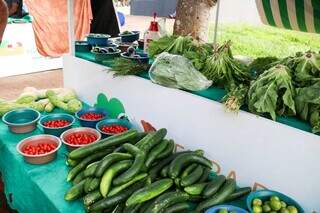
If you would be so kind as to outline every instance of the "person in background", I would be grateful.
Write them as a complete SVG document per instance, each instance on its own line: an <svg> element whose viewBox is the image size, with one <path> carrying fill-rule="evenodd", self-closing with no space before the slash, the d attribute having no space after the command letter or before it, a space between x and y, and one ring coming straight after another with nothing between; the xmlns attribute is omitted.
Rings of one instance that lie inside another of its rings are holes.
<svg viewBox="0 0 320 213"><path fill-rule="evenodd" d="M22 6L23 8L23 1L21 0L4 0L6 1L9 12L9 17L16 18L21 18L25 15Z"/></svg>
<svg viewBox="0 0 320 213"><path fill-rule="evenodd" d="M0 44L1 44L3 36L7 23L7 21L9 13L7 5L5 1L4 0L0 0Z"/></svg>

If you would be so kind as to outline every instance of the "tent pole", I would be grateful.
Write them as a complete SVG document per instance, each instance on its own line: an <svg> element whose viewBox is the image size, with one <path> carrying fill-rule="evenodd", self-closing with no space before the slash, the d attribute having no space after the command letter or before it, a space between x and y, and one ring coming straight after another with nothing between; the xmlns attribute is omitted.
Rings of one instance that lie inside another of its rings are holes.
<svg viewBox="0 0 320 213"><path fill-rule="evenodd" d="M70 55L75 56L75 44L74 46L75 40L74 29L74 0L69 0L67 1L68 15L68 25L69 43L69 54L72 54Z"/></svg>
<svg viewBox="0 0 320 213"><path fill-rule="evenodd" d="M215 21L214 32L214 42L213 42L216 47L217 44L217 38L218 24L219 20L220 4L220 0L217 0L216 13Z"/></svg>

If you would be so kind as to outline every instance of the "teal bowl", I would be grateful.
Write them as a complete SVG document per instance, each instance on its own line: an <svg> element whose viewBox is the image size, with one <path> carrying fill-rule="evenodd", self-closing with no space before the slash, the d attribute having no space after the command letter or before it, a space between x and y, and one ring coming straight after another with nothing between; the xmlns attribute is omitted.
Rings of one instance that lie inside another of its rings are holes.
<svg viewBox="0 0 320 213"><path fill-rule="evenodd" d="M75 119L72 115L61 113L56 113L58 114L53 114L47 115L43 117L39 120L39 125L42 127L45 134L53 135L59 137L65 131L71 128L73 127L71 126L75 123ZM54 120L66 120L70 122L70 124L63 127L55 128L53 128L47 127L43 125L45 122L51 121Z"/></svg>
<svg viewBox="0 0 320 213"><path fill-rule="evenodd" d="M8 112L2 117L2 121L8 126L11 132L18 134L28 133L33 131L36 128L38 120L39 120L41 115L38 111L28 108L23 108L21 109L13 110L9 112Z"/></svg>
<svg viewBox="0 0 320 213"><path fill-rule="evenodd" d="M120 56L121 50L118 50L118 48L116 52L108 53L97 53L91 50L91 53L94 54L95 57L95 61L100 62L107 60L111 60L115 58Z"/></svg>
<svg viewBox="0 0 320 213"><path fill-rule="evenodd" d="M304 211L302 207L294 200L291 198L281 193L276 191L266 190L258 190L260 191L251 192L247 198L246 202L247 206L247 207L251 213L253 212L252 207L252 203L255 198L259 198L260 199L264 202L270 199L271 196L275 196L279 197L280 200L285 202L287 205L288 206L295 206L297 209L299 213L304 213Z"/></svg>
<svg viewBox="0 0 320 213"><path fill-rule="evenodd" d="M248 213L248 211L238 207L230 205L217 205L219 206L215 206L210 208L205 211L205 213L217 213L222 209L224 209L228 211L228 212L233 211L237 213Z"/></svg>
<svg viewBox="0 0 320 213"><path fill-rule="evenodd" d="M104 138L114 135L114 134L104 132L101 128L106 125L107 126L116 125L120 125L128 128L128 130L133 128L132 124L126 119L106 119L101 121L96 124L96 128L101 134L103 139Z"/></svg>

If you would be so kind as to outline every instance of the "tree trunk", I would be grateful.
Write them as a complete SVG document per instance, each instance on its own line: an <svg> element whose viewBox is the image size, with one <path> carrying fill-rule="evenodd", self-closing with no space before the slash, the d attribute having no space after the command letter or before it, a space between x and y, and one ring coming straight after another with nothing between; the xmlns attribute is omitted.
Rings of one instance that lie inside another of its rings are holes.
<svg viewBox="0 0 320 213"><path fill-rule="evenodd" d="M176 14L176 20L174 26L174 35L180 35L184 36L189 35L193 37L193 38L202 42L207 42L208 38L208 34L210 15L211 10L216 4L217 0L179 0L178 2Z"/></svg>

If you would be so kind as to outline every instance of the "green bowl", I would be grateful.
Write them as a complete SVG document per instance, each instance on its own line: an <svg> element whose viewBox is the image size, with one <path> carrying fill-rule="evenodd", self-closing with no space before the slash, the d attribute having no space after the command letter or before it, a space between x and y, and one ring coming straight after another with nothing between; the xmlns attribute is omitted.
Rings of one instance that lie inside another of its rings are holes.
<svg viewBox="0 0 320 213"><path fill-rule="evenodd" d="M74 125L75 119L72 115L61 113L56 113L58 114L53 114L47 115L43 117L39 120L39 125L42 127L45 134L53 135L59 137L65 131L72 128L73 123ZM70 124L66 126L58 128L52 128L44 126L43 123L44 123L52 120L66 120L70 122Z"/></svg>
<svg viewBox="0 0 320 213"><path fill-rule="evenodd" d="M101 62L106 60L110 60L120 56L121 50L116 49L118 50L117 51L112 53L99 53L93 52L91 49L91 53L94 54L95 58L95 61Z"/></svg>
<svg viewBox="0 0 320 213"><path fill-rule="evenodd" d="M304 213L304 211L302 208L296 201L289 197L279 192L268 190L258 190L260 191L251 192L247 198L246 204L247 202L247 207L251 213L253 212L252 207L252 203L255 198L259 198L260 199L264 202L270 199L271 196L275 196L279 197L280 200L285 202L288 206L295 206L297 209L299 213Z"/></svg>

